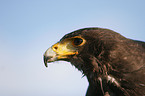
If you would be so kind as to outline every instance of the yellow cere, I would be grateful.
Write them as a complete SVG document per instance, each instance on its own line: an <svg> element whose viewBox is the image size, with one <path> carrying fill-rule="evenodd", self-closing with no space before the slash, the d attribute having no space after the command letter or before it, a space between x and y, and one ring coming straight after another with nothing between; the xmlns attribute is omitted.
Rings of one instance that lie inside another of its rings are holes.
<svg viewBox="0 0 145 96"><path fill-rule="evenodd" d="M59 55L64 55L62 56L71 55L77 54L76 49L76 48L72 46L72 44L68 41L67 41L63 43L57 43L52 46L53 51L54 51Z"/></svg>

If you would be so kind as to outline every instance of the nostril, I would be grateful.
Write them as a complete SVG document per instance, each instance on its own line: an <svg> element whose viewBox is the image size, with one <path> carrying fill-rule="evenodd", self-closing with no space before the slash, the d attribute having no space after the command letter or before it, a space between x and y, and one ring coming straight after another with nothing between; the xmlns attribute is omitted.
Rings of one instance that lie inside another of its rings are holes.
<svg viewBox="0 0 145 96"><path fill-rule="evenodd" d="M59 47L55 46L54 49L57 50L58 48Z"/></svg>

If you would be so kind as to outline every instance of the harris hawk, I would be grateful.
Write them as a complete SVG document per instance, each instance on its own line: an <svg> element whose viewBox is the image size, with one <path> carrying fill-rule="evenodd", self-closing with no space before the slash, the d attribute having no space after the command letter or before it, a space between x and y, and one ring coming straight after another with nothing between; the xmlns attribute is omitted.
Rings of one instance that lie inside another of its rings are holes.
<svg viewBox="0 0 145 96"><path fill-rule="evenodd" d="M145 42L129 39L111 30L102 28L83 28L85 29L80 29L65 35L60 41L48 48L44 54L44 61L46 68L48 63L61 60L62 60L70 62L73 65L79 70L87 77L89 84L89 86L87 90L86 96L145 96Z"/></svg>

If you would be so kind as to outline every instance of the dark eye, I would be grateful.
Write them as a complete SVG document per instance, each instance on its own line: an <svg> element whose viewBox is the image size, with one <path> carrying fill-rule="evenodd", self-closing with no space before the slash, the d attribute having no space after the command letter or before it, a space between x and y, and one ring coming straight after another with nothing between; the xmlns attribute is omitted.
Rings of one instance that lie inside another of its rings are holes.
<svg viewBox="0 0 145 96"><path fill-rule="evenodd" d="M73 44L78 46L78 45L82 44L83 40L80 38L74 38Z"/></svg>

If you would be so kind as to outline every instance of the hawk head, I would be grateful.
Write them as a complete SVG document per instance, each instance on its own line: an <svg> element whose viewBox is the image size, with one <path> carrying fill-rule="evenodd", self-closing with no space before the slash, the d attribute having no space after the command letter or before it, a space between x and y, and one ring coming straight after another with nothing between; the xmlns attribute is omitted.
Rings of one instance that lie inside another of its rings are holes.
<svg viewBox="0 0 145 96"><path fill-rule="evenodd" d="M49 48L47 50L44 54L44 62L46 67L47 67L47 63L63 60L69 62L81 71L86 75L86 74L95 70L99 71L99 69L97 69L101 66L102 67L103 65L100 65L99 61L101 60L107 59L105 60L107 63L108 54L110 53L108 53L116 42L114 38L116 38L116 34L119 38L123 38L119 34L107 29L95 28L85 28L83 29L77 30L68 34L65 35L60 41L53 45ZM92 63L96 61L96 57L98 57L98 65ZM113 34L110 34L111 33Z"/></svg>

